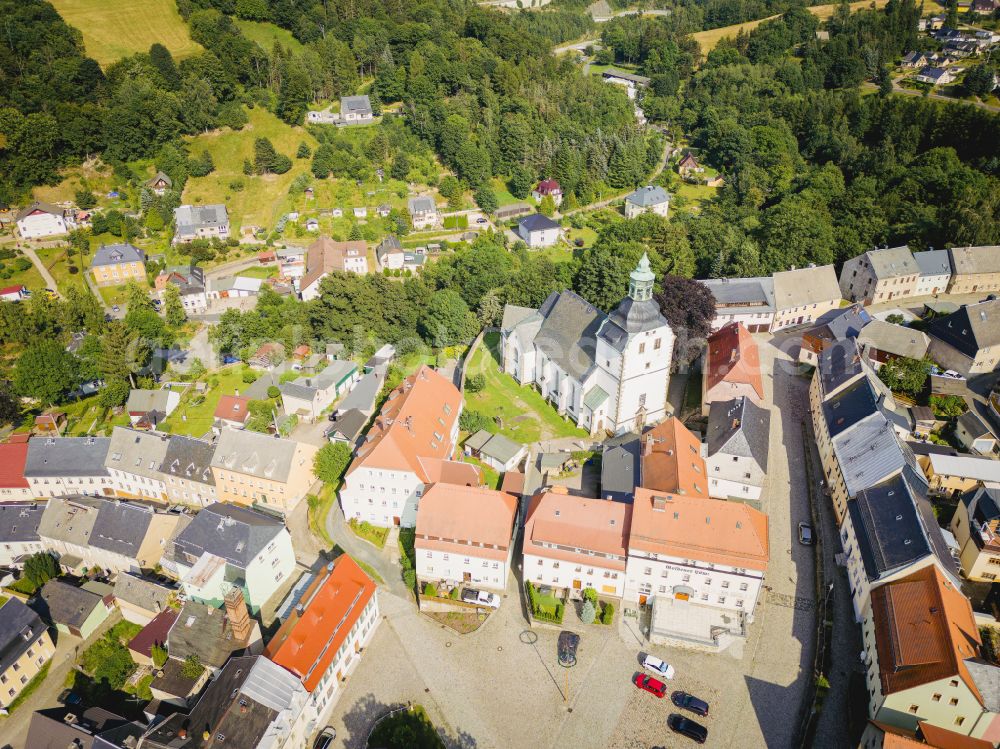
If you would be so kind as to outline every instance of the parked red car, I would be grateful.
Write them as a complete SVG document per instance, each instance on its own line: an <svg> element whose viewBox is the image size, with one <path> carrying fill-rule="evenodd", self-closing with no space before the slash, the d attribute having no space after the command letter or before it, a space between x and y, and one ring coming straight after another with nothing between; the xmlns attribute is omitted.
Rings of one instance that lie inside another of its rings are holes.
<svg viewBox="0 0 1000 749"><path fill-rule="evenodd" d="M667 689L666 685L662 682L650 676L640 673L633 677L633 683L639 688L649 692L660 698L664 697Z"/></svg>

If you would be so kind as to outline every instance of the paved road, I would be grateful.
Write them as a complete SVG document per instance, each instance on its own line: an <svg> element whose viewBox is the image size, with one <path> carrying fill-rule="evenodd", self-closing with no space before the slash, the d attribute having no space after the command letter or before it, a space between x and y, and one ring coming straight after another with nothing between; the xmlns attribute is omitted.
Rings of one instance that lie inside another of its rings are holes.
<svg viewBox="0 0 1000 749"><path fill-rule="evenodd" d="M1000 106L992 105L979 101L970 101L933 93L926 94L922 91L901 87L894 79L893 84L893 93L908 96L923 97L952 104L973 106L993 112L1000 112ZM863 86L870 89L878 89L877 85L866 81Z"/></svg>
<svg viewBox="0 0 1000 749"><path fill-rule="evenodd" d="M25 254L42 276L48 288L52 289L62 298L62 294L54 278L34 250L26 244L20 245L20 250Z"/></svg>
<svg viewBox="0 0 1000 749"><path fill-rule="evenodd" d="M347 525L338 501L335 501L326 519L327 533L336 545L355 558L365 562L375 569L385 581L385 585L380 587L380 591L387 591L405 600L412 602L412 594L401 579L401 569L393 559L392 550L388 541L385 549L380 550L355 535Z"/></svg>

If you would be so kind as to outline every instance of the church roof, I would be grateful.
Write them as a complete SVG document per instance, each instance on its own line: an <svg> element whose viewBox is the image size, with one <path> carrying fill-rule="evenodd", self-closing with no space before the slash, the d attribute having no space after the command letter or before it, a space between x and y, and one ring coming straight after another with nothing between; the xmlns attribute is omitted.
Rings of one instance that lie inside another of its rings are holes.
<svg viewBox="0 0 1000 749"><path fill-rule="evenodd" d="M595 362L596 334L608 318L602 312L571 291L551 293L539 309L543 320L534 341L535 345L554 363L575 379L582 380Z"/></svg>
<svg viewBox="0 0 1000 749"><path fill-rule="evenodd" d="M629 334L633 334L646 331L665 326L668 324L661 312L658 303L653 299L640 301L635 300L627 296L610 315L609 320ZM601 330L602 336L605 330Z"/></svg>

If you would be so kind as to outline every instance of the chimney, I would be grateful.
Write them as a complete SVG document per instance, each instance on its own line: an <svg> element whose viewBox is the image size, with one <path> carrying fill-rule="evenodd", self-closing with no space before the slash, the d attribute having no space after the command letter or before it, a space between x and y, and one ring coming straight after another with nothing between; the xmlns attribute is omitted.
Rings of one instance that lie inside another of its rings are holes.
<svg viewBox="0 0 1000 749"><path fill-rule="evenodd" d="M226 594L224 600L226 612L231 624L234 636L241 641L246 642L249 638L253 626L253 622L247 610L242 591L238 588L234 588Z"/></svg>

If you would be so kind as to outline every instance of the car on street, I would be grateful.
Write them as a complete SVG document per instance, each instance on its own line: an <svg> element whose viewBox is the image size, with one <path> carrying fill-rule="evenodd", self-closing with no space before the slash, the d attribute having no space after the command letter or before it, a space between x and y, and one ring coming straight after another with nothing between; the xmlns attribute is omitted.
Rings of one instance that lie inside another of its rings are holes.
<svg viewBox="0 0 1000 749"><path fill-rule="evenodd" d="M680 709L687 710L701 716L707 716L709 712L709 707L708 703L690 694L683 691L674 691L671 696L671 700L674 705Z"/></svg>
<svg viewBox="0 0 1000 749"><path fill-rule="evenodd" d="M800 543L804 545L813 545L813 528L807 523L801 521L798 525L798 538Z"/></svg>
<svg viewBox="0 0 1000 749"><path fill-rule="evenodd" d="M637 673L633 678L633 683L640 689L649 692L659 698L663 698L666 693L666 686L663 682L656 679L651 676L641 673Z"/></svg>
<svg viewBox="0 0 1000 749"><path fill-rule="evenodd" d="M681 715L675 713L670 715L667 720L668 726L673 732L684 736L691 739L699 744L703 744L707 740L708 732L707 728L696 722Z"/></svg>
<svg viewBox="0 0 1000 749"><path fill-rule="evenodd" d="M575 633L568 631L561 631L559 637L557 646L559 663L566 667L573 667L576 663L576 653L580 640L580 636Z"/></svg>
<svg viewBox="0 0 1000 749"><path fill-rule="evenodd" d="M120 308L119 305L113 305L111 309L112 309L112 312L116 313L120 312Z"/></svg>
<svg viewBox="0 0 1000 749"><path fill-rule="evenodd" d="M333 743L336 738L336 730L330 726L324 728L314 743L313 749L332 749Z"/></svg>
<svg viewBox="0 0 1000 749"><path fill-rule="evenodd" d="M662 660L652 655L648 654L644 657L642 664L644 668L654 672L660 676L667 679L672 679L675 674L675 668Z"/></svg>
<svg viewBox="0 0 1000 749"><path fill-rule="evenodd" d="M489 221L485 218L483 217L479 217L481 218L476 219L476 224L482 225L487 223Z"/></svg>

